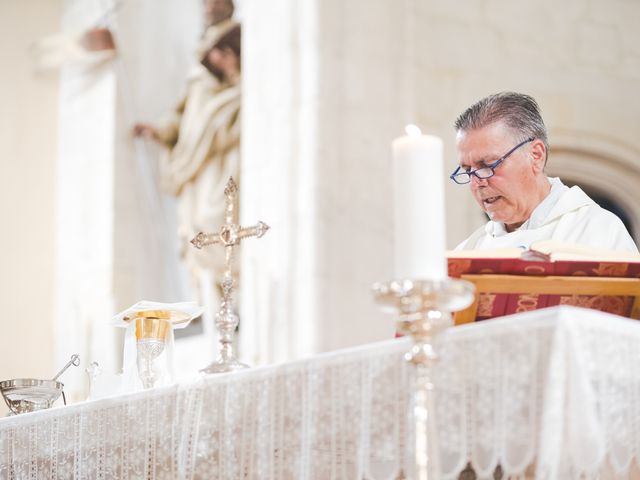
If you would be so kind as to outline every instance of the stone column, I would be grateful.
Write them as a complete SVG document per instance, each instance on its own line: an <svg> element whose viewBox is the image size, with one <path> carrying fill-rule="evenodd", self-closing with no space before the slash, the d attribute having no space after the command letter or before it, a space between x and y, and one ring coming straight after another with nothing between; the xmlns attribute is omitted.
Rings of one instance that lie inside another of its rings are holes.
<svg viewBox="0 0 640 480"><path fill-rule="evenodd" d="M339 348L393 337L393 318L380 312L370 293L371 283L392 278L392 207L390 143L412 119L411 63L414 49L405 47L412 41L412 1L386 2L323 0L284 0L267 2L256 0L243 4L244 29L243 48L243 159L241 212L244 223L260 219L273 226L262 241L243 244L241 350L247 361L255 363L281 361Z"/></svg>
<svg viewBox="0 0 640 480"><path fill-rule="evenodd" d="M87 361L97 360L104 366L113 366L115 334L106 323L113 312L113 280L114 180L113 171L116 89L116 78L110 61L99 67L68 61L61 68L58 138L58 158L56 172L56 204L57 226L56 238L55 323L55 363L61 367L68 361L71 354L79 353L84 368ZM97 4L75 4L67 6L63 14L63 31L68 32L83 32L101 13ZM76 401L83 399L86 376L80 368L72 368L65 373L64 381L67 400Z"/></svg>

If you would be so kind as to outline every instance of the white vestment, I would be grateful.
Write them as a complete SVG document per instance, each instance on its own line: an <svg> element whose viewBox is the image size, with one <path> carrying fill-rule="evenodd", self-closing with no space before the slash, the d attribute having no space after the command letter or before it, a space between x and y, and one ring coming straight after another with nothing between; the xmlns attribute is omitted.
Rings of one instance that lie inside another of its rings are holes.
<svg viewBox="0 0 640 480"><path fill-rule="evenodd" d="M602 208L577 186L568 189L557 177L549 180L553 188L548 196L533 212L530 219L517 230L508 233L501 222L490 221L457 246L456 250L484 249L514 247L528 249L532 243L543 240L554 240L559 242L579 244L599 249L638 252L636 245L620 219L612 213Z"/></svg>

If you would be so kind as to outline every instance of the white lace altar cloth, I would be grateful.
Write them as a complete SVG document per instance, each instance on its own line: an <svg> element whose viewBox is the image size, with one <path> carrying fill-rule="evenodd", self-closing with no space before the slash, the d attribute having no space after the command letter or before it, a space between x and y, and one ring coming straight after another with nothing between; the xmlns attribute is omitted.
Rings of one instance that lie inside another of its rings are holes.
<svg viewBox="0 0 640 480"><path fill-rule="evenodd" d="M303 361L203 379L197 382L0 419L0 479L319 479L395 479L401 470L410 476L412 459L410 432L411 369L401 357L411 343L407 338L323 355ZM555 307L448 330L440 343L441 361L435 375L438 428L444 479L455 479L469 461L480 478L491 478L498 463L506 475L522 475L528 465L534 465L536 479L627 478L629 465L640 458L640 323L590 310L567 307Z"/></svg>

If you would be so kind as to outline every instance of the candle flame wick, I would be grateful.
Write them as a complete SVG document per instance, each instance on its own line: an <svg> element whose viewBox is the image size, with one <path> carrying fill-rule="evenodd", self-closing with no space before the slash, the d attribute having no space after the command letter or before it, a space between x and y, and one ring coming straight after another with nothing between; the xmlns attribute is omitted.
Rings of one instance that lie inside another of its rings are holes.
<svg viewBox="0 0 640 480"><path fill-rule="evenodd" d="M406 134L410 136L415 137L422 135L422 133L419 127L413 124L410 124L405 127Z"/></svg>

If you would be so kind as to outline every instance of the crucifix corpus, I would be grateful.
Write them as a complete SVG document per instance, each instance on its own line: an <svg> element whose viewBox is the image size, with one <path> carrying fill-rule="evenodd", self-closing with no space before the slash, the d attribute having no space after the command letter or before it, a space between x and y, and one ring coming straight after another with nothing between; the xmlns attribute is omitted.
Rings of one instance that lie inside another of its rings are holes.
<svg viewBox="0 0 640 480"><path fill-rule="evenodd" d="M249 227L240 227L237 220L237 197L238 187L231 176L225 187L225 223L220 229L218 233L198 233L190 242L198 249L211 245L222 245L225 249L225 269L221 283L223 293L219 311L216 316L215 324L220 336L220 351L219 358L200 372L205 374L222 373L248 368L248 365L241 363L236 359L233 349L233 335L239 323L239 319L233 310L233 300L232 296L234 283L231 267L233 259L234 247L240 244L244 238L253 237L262 237L270 227L266 223L259 221L256 225Z"/></svg>

